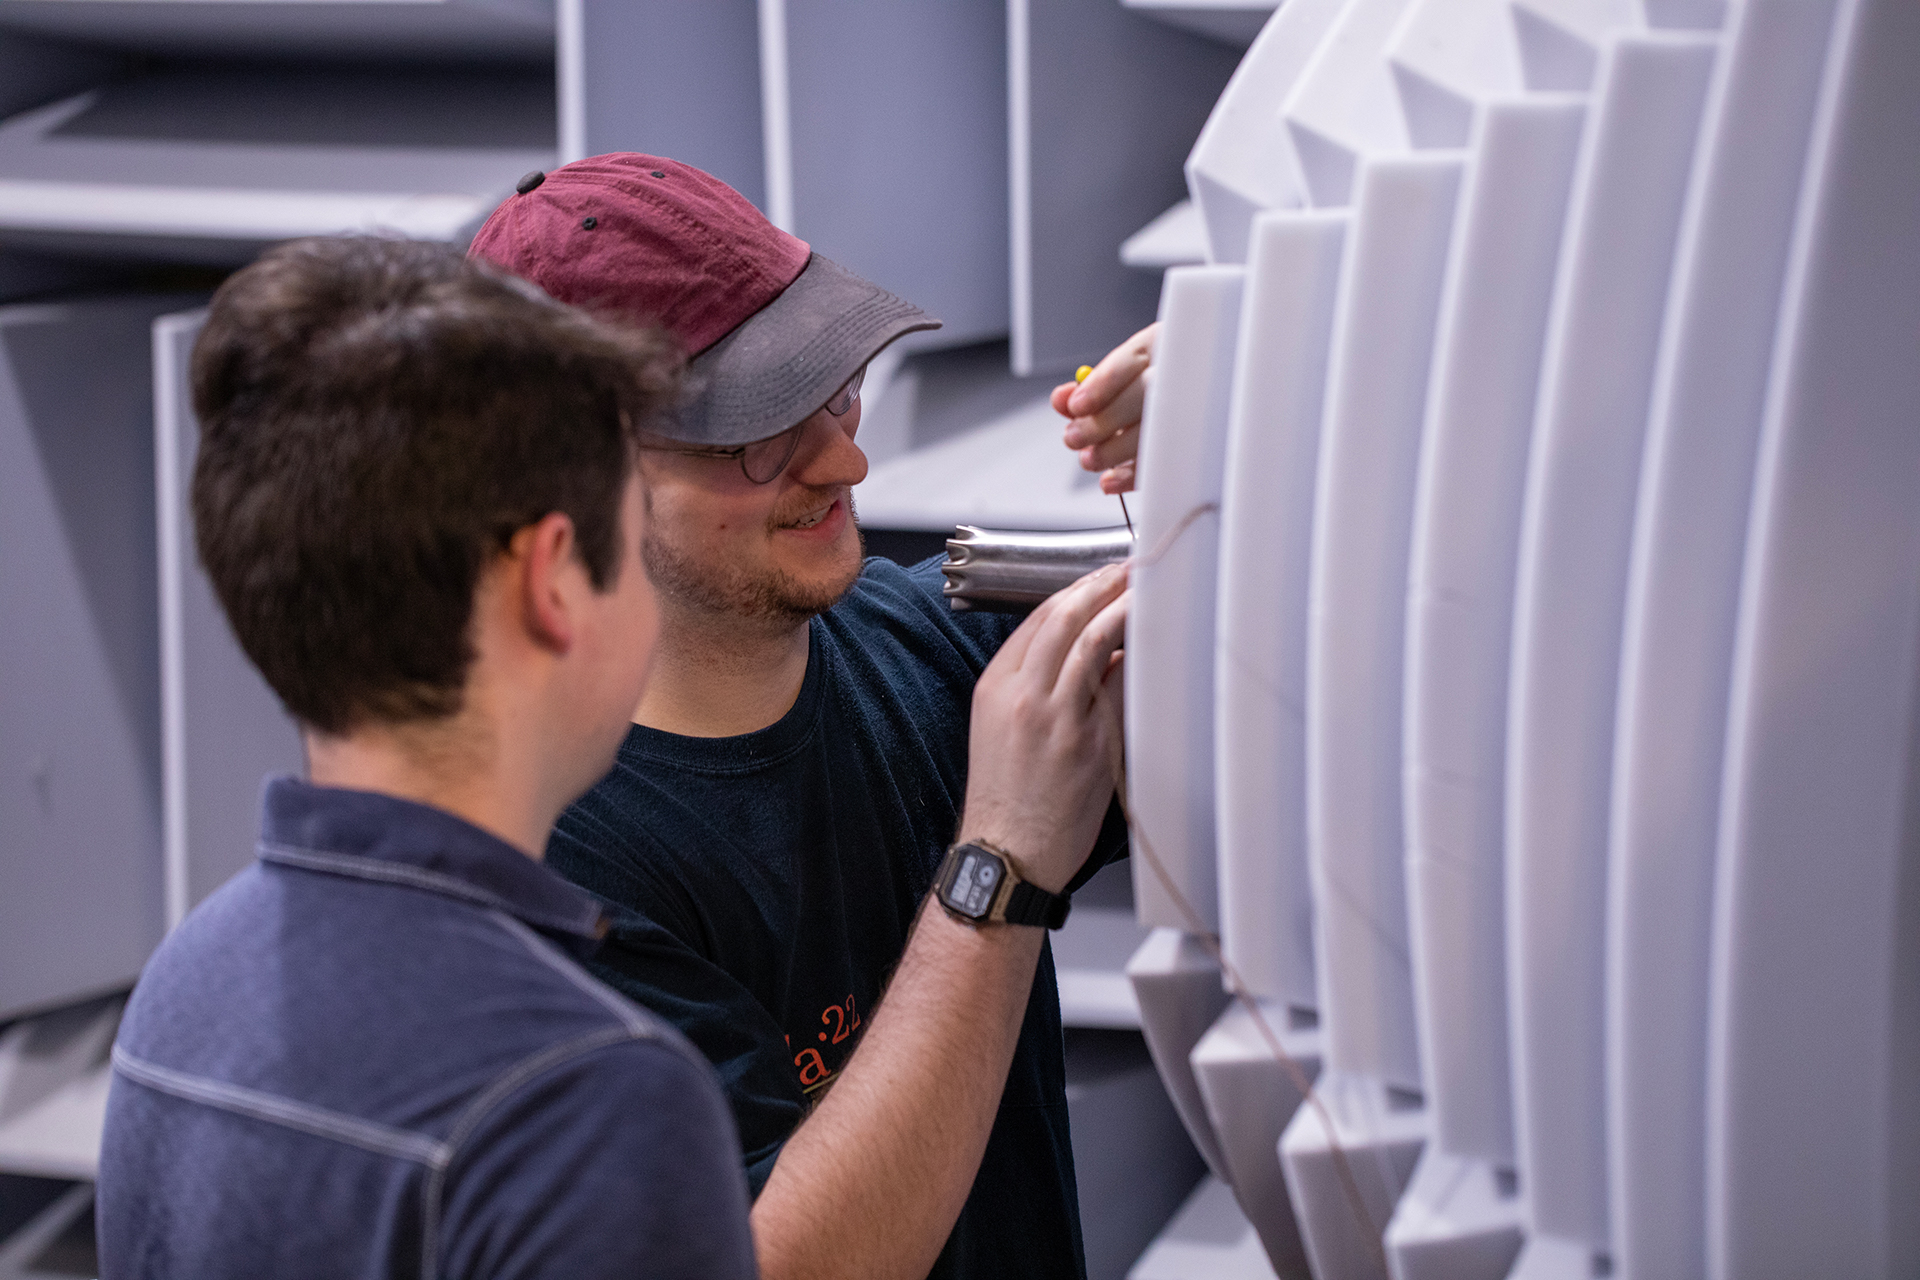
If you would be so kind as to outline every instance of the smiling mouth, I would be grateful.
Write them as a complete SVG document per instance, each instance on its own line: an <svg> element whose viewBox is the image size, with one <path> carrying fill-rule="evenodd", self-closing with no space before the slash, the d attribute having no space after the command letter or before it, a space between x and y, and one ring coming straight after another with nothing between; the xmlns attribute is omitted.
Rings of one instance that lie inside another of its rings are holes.
<svg viewBox="0 0 1920 1280"><path fill-rule="evenodd" d="M805 517L788 525L787 528L798 529L806 529L816 526L832 512L834 503L829 503L828 505Z"/></svg>

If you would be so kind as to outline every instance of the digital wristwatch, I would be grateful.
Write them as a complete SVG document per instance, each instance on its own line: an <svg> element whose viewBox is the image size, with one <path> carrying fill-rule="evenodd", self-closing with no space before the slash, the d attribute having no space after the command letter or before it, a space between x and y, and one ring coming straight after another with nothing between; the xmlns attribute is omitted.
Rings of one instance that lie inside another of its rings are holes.
<svg viewBox="0 0 1920 1280"><path fill-rule="evenodd" d="M969 924L1006 923L1059 929L1066 921L1070 908L1069 895L1051 893L1018 877L1007 852L981 840L952 845L935 877L934 895L948 914Z"/></svg>

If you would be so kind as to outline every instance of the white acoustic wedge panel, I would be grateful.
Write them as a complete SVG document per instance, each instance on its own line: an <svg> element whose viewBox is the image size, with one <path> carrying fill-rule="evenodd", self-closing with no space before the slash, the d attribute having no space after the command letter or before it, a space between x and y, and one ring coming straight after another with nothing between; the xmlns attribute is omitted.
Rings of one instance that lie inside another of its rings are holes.
<svg viewBox="0 0 1920 1280"><path fill-rule="evenodd" d="M1382 1238L1420 1157L1426 1134L1425 1115L1409 1097L1371 1077L1328 1074L1316 1085L1317 1105L1298 1106L1280 1141L1280 1156L1284 1175L1300 1221L1301 1232L1314 1280L1388 1280L1390 1265Z"/></svg>
<svg viewBox="0 0 1920 1280"><path fill-rule="evenodd" d="M1920 1275L1920 961L1920 434L1920 361L1914 357L1920 326L1920 133L1920 8L1905 0L1846 0L1819 105L1773 358L1736 645L1715 919L1708 1082L1708 1266L1716 1280L1842 1275L1877 1280Z"/></svg>
<svg viewBox="0 0 1920 1280"><path fill-rule="evenodd" d="M1479 1275L1506 1251L1517 1207L1509 1196L1465 1217L1428 1199L1458 1185L1482 1185L1513 1165L1504 957L1501 828L1508 645L1518 524L1540 353L1581 118L1581 99L1571 95L1525 95L1511 5L1505 0L1414 0L1389 39L1386 53L1416 147L1466 146L1467 162L1434 352L1410 563L1404 742L1407 878L1420 1047L1435 1141L1396 1221L1396 1266L1465 1268L1458 1275ZM1490 1162L1471 1173L1462 1158Z"/></svg>
<svg viewBox="0 0 1920 1280"><path fill-rule="evenodd" d="M159 545L161 730L163 748L165 897L168 928L254 857L262 782L269 774L304 774L304 759L297 728L236 642L195 551L190 493L199 434L188 373L192 345L205 319L202 311L162 316L152 326L155 471Z"/></svg>
<svg viewBox="0 0 1920 1280"><path fill-rule="evenodd" d="M1407 873L1421 1042L1438 1144L1447 1152L1511 1166L1514 1160L1508 1045L1504 910L1504 781L1508 666L1520 524L1540 364L1572 174L1585 116L1580 97L1495 100L1481 108L1468 163L1439 323L1414 519L1408 595L1405 779Z"/></svg>
<svg viewBox="0 0 1920 1280"><path fill-rule="evenodd" d="M1387 1255L1399 1280L1499 1280L1521 1247L1522 1217L1513 1165L1503 933L1501 817L1505 687L1515 551L1541 344L1581 121L1580 99L1567 95L1524 97L1511 9L1503 0L1414 0L1386 46L1412 143L1421 148L1466 147L1466 166L1438 325L1421 455L1408 583L1404 764L1407 893L1420 1052L1433 1136L1386 1232Z"/></svg>
<svg viewBox="0 0 1920 1280"><path fill-rule="evenodd" d="M1284 842L1255 828L1284 814L1292 769L1279 700L1292 588L1279 563L1292 545L1279 437L1248 432L1314 393L1310 286L1271 311L1260 245L1312 215L1257 209L1241 181L1214 212L1253 227L1225 480L1215 700L1222 926L1229 960L1272 1009L1296 1014L1298 912L1313 934L1322 1104L1295 1107L1278 1154L1313 1274L1439 1280L1920 1274L1920 901L1920 781L1920 264L1920 9L1879 0L1349 0L1302 62L1280 113L1295 161L1258 171L1270 201L1298 180L1311 206L1350 210L1326 346L1308 584L1305 725L1310 903L1287 898ZM1208 1128L1244 1202L1272 1172L1243 1142L1292 1104L1278 1063L1255 1063L1237 1010L1169 1076L1208 1095ZM1214 120L1248 149L1210 152L1251 166L1262 136L1252 54ZM1458 202L1414 194L1420 165L1449 169ZM1291 65L1256 43L1261 68Z"/></svg>
<svg viewBox="0 0 1920 1280"><path fill-rule="evenodd" d="M1357 165L1362 157L1404 151L1411 145L1405 112L1383 54L1411 0L1349 0L1282 106L1291 144L1312 205L1340 207L1352 201Z"/></svg>
<svg viewBox="0 0 1920 1280"><path fill-rule="evenodd" d="M1603 43L1610 34L1644 26L1644 7L1640 0L1513 0L1513 18L1521 56L1523 78L1529 90L1544 92L1562 91L1587 92L1592 85Z"/></svg>
<svg viewBox="0 0 1920 1280"><path fill-rule="evenodd" d="M1218 1136L1208 1115L1192 1063L1192 1054L1227 1001L1219 967L1194 936L1173 928L1155 928L1128 962L1125 969L1139 1006L1143 1036L1182 1123L1214 1175L1223 1179L1230 1177Z"/></svg>
<svg viewBox="0 0 1920 1280"><path fill-rule="evenodd" d="M1262 213L1254 222L1228 435L1220 562L1220 602L1216 656L1216 780L1222 947L1246 991L1263 997L1265 1028L1275 1036L1294 1035L1294 1057L1310 1054L1312 1073L1319 1067L1311 887L1307 855L1305 727L1306 621L1314 494L1328 341L1348 216L1335 210ZM1239 1201L1280 1274L1298 1273L1307 1264L1280 1169L1276 1144L1300 1097L1299 1079L1274 1059L1255 1019L1238 1004L1230 1008L1192 1057Z"/></svg>
<svg viewBox="0 0 1920 1280"><path fill-rule="evenodd" d="M1604 918L1607 818L1621 621L1641 452L1675 240L1715 47L1712 36L1635 35L1608 40L1602 55L1583 154L1575 181L1546 353L1523 523L1515 605L1507 767L1507 922L1519 1156L1534 1231L1608 1249L1604 1107Z"/></svg>
<svg viewBox="0 0 1920 1280"><path fill-rule="evenodd" d="M1642 472L1625 620L1615 750L1606 913L1609 1162L1616 1274L1628 1280L1704 1273L1708 977L1715 847L1734 630L1756 452L1793 218L1835 9L1834 0L1735 0L1708 105L1676 260Z"/></svg>
<svg viewBox="0 0 1920 1280"><path fill-rule="evenodd" d="M1467 1280L1507 1278L1522 1246L1523 1233L1517 1181L1512 1172L1482 1160L1451 1156L1430 1143L1422 1152L1384 1235L1394 1280Z"/></svg>
<svg viewBox="0 0 1920 1280"><path fill-rule="evenodd" d="M1133 600L1126 636L1127 751L1131 813L1136 843L1148 843L1153 857L1133 857L1136 905L1141 923L1209 933L1219 932L1214 774L1214 672L1219 512L1235 349L1245 267L1211 266L1170 269L1166 277L1152 383L1147 392L1139 467L1143 488L1135 512L1139 552L1132 573ZM1172 882L1171 891L1152 867L1155 860Z"/></svg>
<svg viewBox="0 0 1920 1280"><path fill-rule="evenodd" d="M1404 1089L1421 1087L1405 898L1401 779L1402 690L1406 587L1414 494L1433 336L1461 170L1458 156L1433 155L1365 162L1356 181L1355 211L1335 315L1316 499L1308 648L1308 814L1311 867L1317 907L1316 951L1328 1069L1372 1075Z"/></svg>
<svg viewBox="0 0 1920 1280"><path fill-rule="evenodd" d="M1183 199L1167 209L1121 243L1119 256L1122 263L1130 267L1161 270L1171 266L1199 265L1208 261L1205 230L1201 223L1199 210L1191 199Z"/></svg>
<svg viewBox="0 0 1920 1280"><path fill-rule="evenodd" d="M1306 203L1304 181L1287 138L1281 107L1347 0L1294 0L1273 13L1226 86L1186 160L1186 180L1203 226L1208 260L1235 264L1248 261L1252 221L1261 210L1295 207Z"/></svg>
<svg viewBox="0 0 1920 1280"><path fill-rule="evenodd" d="M1319 1035L1293 1008L1260 1002L1258 1018L1241 1002L1230 1004L1191 1051L1190 1064L1236 1196L1276 1272L1282 1276L1302 1275L1307 1265L1301 1234L1279 1160L1278 1143L1303 1097L1302 1086L1310 1086L1320 1070Z"/></svg>
<svg viewBox="0 0 1920 1280"><path fill-rule="evenodd" d="M1219 562L1219 610L1215 664L1215 765L1222 945L1251 994L1305 1011L1316 1007L1311 890L1307 855L1305 702L1308 582L1328 340L1348 217L1344 212L1289 211L1263 214L1254 223L1227 436Z"/></svg>
<svg viewBox="0 0 1920 1280"><path fill-rule="evenodd" d="M1387 56L1404 109L1411 141L1420 148L1455 148L1467 146L1477 112L1488 99L1510 97L1521 92L1523 80L1510 0L1413 0L1388 41Z"/></svg>

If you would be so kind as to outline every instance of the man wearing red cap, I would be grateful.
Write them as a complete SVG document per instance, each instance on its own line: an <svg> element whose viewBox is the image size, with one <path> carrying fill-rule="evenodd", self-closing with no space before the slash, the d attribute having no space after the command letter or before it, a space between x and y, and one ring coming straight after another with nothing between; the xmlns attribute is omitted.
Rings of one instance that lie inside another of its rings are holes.
<svg viewBox="0 0 1920 1280"><path fill-rule="evenodd" d="M775 229L740 195L698 169L656 157L619 153L528 176L476 237L472 250L568 302L661 324L689 355L689 395L643 445L647 566L659 590L662 626L650 679L612 773L561 818L547 862L612 905L613 924L594 972L677 1026L717 1066L741 1133L759 1261L765 1276L1072 1276L1085 1274L1065 1105L1060 1010L1044 928L1063 920L1069 891L1124 847L1125 829L1109 809L1114 675L1060 692L1102 726L1043 744L1013 729L1039 712L1016 698L973 695L1117 642L1125 611L1125 569L1104 570L1052 601L1017 631L1005 616L949 611L932 561L910 570L862 557L849 491L867 472L856 438L864 365L891 341L939 322ZM1111 467L1131 451L1083 401L1137 405L1136 369L1116 366L1071 402L1085 464ZM1030 795L1042 762L1074 785Z"/></svg>

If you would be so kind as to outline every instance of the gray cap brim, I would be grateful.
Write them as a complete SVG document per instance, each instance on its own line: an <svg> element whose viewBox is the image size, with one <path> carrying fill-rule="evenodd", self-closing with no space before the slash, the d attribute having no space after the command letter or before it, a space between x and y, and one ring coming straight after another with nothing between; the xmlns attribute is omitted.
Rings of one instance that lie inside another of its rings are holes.
<svg viewBox="0 0 1920 1280"><path fill-rule="evenodd" d="M815 252L799 276L776 298L690 362L686 396L673 420L660 424L660 432L685 443L721 446L749 443L787 430L817 411L874 355L907 332L940 327L941 321Z"/></svg>

